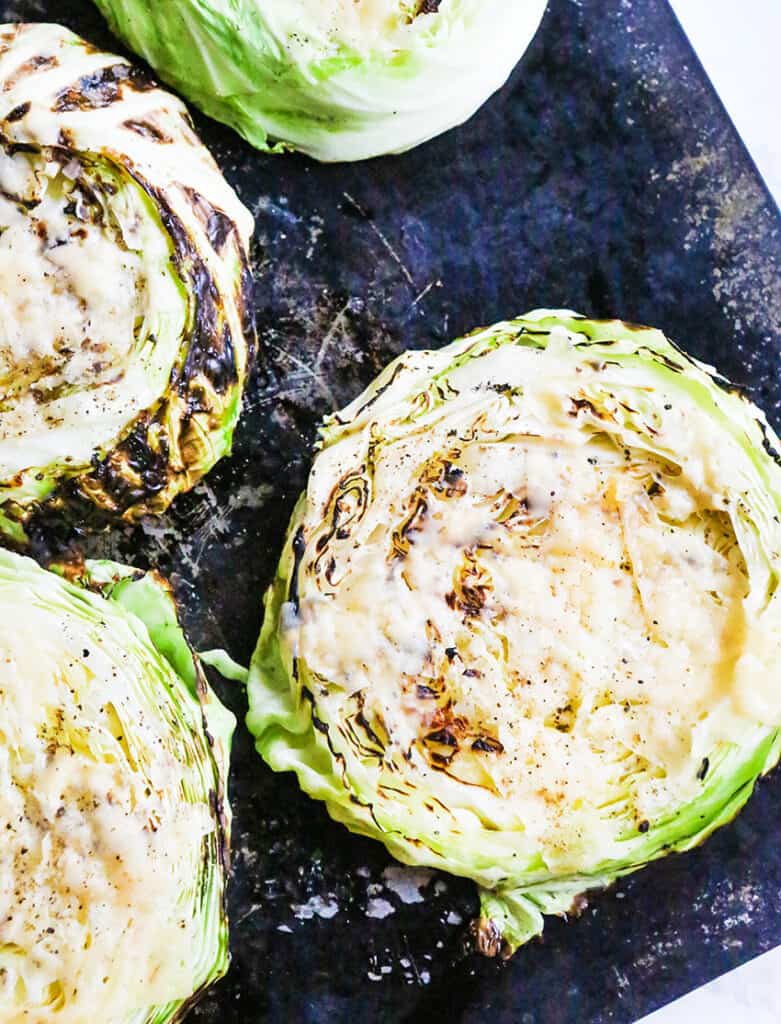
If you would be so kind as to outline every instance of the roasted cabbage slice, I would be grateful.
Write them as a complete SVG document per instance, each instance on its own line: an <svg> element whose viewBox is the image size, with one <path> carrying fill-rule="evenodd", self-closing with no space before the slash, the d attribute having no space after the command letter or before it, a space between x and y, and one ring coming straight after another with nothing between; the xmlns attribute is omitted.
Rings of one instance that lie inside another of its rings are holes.
<svg viewBox="0 0 781 1024"><path fill-rule="evenodd" d="M0 550L0 629L3 660L0 670L0 825L0 1021L9 1022L160 1024L176 1019L228 965L228 935L224 904L229 826L226 777L234 719L211 691L179 625L173 602L160 579L108 562L86 563L69 581L21 556Z"/></svg>
<svg viewBox="0 0 781 1024"><path fill-rule="evenodd" d="M29 512L71 480L73 488L105 511L130 519L162 511L177 493L192 486L228 449L239 411L251 340L244 309L249 285L247 251L252 221L196 135L184 106L124 59L101 52L58 25L0 25L0 512L5 531L22 540L22 524Z"/></svg>
<svg viewBox="0 0 781 1024"><path fill-rule="evenodd" d="M94 0L115 33L203 111L235 128L256 147L266 150L276 141L325 161L348 161L406 150L468 119L505 80L528 46L542 18L547 0L344 0Z"/></svg>
<svg viewBox="0 0 781 1024"><path fill-rule="evenodd" d="M357 832L377 838L402 862L439 868L474 879L481 889L480 949L505 956L543 930L544 915L570 912L586 890L602 887L665 853L689 849L737 813L757 782L778 761L781 714L781 534L779 444L759 410L654 330L547 310L477 332L441 350L402 354L357 401L326 421L307 489L295 511L251 670L249 723L261 754L275 770L294 769L305 792L325 801L332 816Z"/></svg>

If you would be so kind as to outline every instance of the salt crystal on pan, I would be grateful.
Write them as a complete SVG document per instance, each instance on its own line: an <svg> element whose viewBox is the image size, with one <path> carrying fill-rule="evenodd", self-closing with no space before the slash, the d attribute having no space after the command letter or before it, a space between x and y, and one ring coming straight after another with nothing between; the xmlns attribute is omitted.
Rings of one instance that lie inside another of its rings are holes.
<svg viewBox="0 0 781 1024"><path fill-rule="evenodd" d="M397 895L403 903L408 904L423 902L424 898L421 892L430 882L433 875L432 871L428 869L415 869L398 866L389 866L382 871L386 887Z"/></svg>
<svg viewBox="0 0 781 1024"><path fill-rule="evenodd" d="M339 905L331 895L325 899L318 895L314 895L304 904L293 904L291 908L295 916L299 920L307 920L311 919L315 916L326 919L330 919L339 913Z"/></svg>
<svg viewBox="0 0 781 1024"><path fill-rule="evenodd" d="M387 900L380 898L369 899L367 904L366 917L377 919L383 919L395 912L394 906Z"/></svg>

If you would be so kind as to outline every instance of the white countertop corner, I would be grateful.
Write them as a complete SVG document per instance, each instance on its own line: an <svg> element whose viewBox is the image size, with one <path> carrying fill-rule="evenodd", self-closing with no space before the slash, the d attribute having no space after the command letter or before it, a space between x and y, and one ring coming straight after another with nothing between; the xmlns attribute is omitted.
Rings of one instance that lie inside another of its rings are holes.
<svg viewBox="0 0 781 1024"><path fill-rule="evenodd" d="M781 204L781 0L669 0L774 197Z"/></svg>

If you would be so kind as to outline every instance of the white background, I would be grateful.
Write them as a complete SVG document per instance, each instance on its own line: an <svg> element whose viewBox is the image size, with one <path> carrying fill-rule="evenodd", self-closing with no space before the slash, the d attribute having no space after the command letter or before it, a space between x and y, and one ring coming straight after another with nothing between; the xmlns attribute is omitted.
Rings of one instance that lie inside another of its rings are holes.
<svg viewBox="0 0 781 1024"><path fill-rule="evenodd" d="M670 0L691 41L777 202L781 205L781 0ZM645 1019L642 1024L777 1024L781 1021L781 951L780 947Z"/></svg>
<svg viewBox="0 0 781 1024"><path fill-rule="evenodd" d="M670 0L674 9L766 181L781 205L781 0Z"/></svg>

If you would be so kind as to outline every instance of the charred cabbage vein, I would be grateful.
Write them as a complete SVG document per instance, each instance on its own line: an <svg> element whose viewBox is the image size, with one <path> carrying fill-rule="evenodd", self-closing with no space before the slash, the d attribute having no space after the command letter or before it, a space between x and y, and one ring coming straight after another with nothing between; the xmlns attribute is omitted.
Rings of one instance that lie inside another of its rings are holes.
<svg viewBox="0 0 781 1024"><path fill-rule="evenodd" d="M306 492L294 513L250 675L250 724L260 752L275 770L296 770L302 787L352 829L379 839L403 862L439 867L474 879L482 889L481 946L488 952L509 952L543 929L543 914L568 912L579 892L606 884L668 851L688 849L734 815L779 755L781 620L779 601L781 471L776 440L759 411L653 330L541 311L465 337L441 351L403 354L359 399L326 422Z"/></svg>
<svg viewBox="0 0 781 1024"><path fill-rule="evenodd" d="M546 7L545 0L324 0L108 0L94 0L115 33L205 112L234 127L255 146L266 150L276 141L325 161L355 160L408 149L466 120L504 82L532 39Z"/></svg>
<svg viewBox="0 0 781 1024"><path fill-rule="evenodd" d="M244 321L250 218L195 135L184 107L124 60L99 51L61 27L52 25L0 25L0 482L0 501L7 530L72 477L79 492L103 509L130 518L163 510L176 493L190 486L229 448L247 368L249 333Z"/></svg>
<svg viewBox="0 0 781 1024"><path fill-rule="evenodd" d="M75 585L23 558L0 551L0 627L3 655L0 688L0 820L4 835L0 855L0 1021L82 1022L91 1019L119 1024L163 1024L178 1017L180 1009L227 968L227 928L224 905L228 818L225 785L233 719L209 690L177 622L173 603L159 582L111 563L91 563Z"/></svg>

